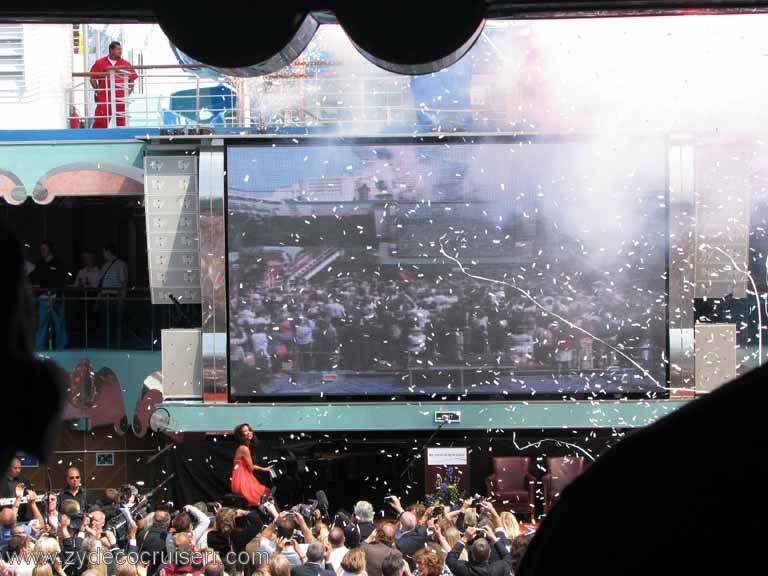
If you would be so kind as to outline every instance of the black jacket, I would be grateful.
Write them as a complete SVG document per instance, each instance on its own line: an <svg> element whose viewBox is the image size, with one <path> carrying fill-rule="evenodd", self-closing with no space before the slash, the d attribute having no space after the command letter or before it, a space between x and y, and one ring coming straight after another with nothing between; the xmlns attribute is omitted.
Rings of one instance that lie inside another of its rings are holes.
<svg viewBox="0 0 768 576"><path fill-rule="evenodd" d="M402 553L412 572L416 567L412 557L420 550L423 549L429 540L425 527L421 526L417 526L414 530L408 532L397 539L396 542L397 549Z"/></svg>
<svg viewBox="0 0 768 576"><path fill-rule="evenodd" d="M36 262L34 271L29 276L29 281L33 284L45 289L60 290L65 286L66 274L64 267L57 257L54 256L49 262L41 258Z"/></svg>
<svg viewBox="0 0 768 576"><path fill-rule="evenodd" d="M73 495L69 489L70 488L65 488L59 491L57 498L57 507L60 513L62 510L62 505L65 500L74 500L78 502L80 506L80 510L83 515L87 514L89 511L89 506L91 502L88 497L86 489L81 486L77 495Z"/></svg>
<svg viewBox="0 0 768 576"><path fill-rule="evenodd" d="M466 544L460 540L449 553L446 559L446 564L454 576L509 576L513 574L511 555L503 545L498 541L495 543L494 547L501 560L493 562L477 563L458 560Z"/></svg>
<svg viewBox="0 0 768 576"><path fill-rule="evenodd" d="M309 562L301 566L293 566L291 569L291 576L335 576L335 571L327 569L325 565Z"/></svg>
<svg viewBox="0 0 768 576"><path fill-rule="evenodd" d="M32 489L33 487L30 481L21 472L15 479L11 480L4 476L0 482L0 498L15 498L15 489L17 484L24 484L25 489Z"/></svg>
<svg viewBox="0 0 768 576"><path fill-rule="evenodd" d="M356 548L360 546L362 542L366 540L375 529L373 522L361 522L359 523L351 524L344 529L345 539L345 545L350 549Z"/></svg>
<svg viewBox="0 0 768 576"><path fill-rule="evenodd" d="M137 536L137 547L139 551L140 559L145 558L148 563L147 572L148 576L153 576L159 569L162 565L162 556L166 555L167 548L166 544L167 534L167 530L156 526L151 527L143 530Z"/></svg>

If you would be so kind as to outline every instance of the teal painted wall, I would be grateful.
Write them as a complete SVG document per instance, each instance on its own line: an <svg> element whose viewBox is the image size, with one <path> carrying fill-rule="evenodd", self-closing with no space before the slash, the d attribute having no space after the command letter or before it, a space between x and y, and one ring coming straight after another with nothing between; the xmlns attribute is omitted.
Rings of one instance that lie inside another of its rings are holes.
<svg viewBox="0 0 768 576"><path fill-rule="evenodd" d="M139 168L143 168L143 143L122 141L93 143L70 143L64 142L52 144L32 142L0 145L0 168L16 175L26 189L28 196L33 192L36 183L48 172L63 165L80 162L99 162L121 164Z"/></svg>
<svg viewBox="0 0 768 576"><path fill-rule="evenodd" d="M614 401L493 403L489 402L431 403L329 404L304 405L272 404L204 404L164 402L162 406L170 415L169 430L181 432L230 431L240 422L249 422L256 431L343 431L366 430L376 431L399 430L432 430L438 427L434 420L434 410L461 410L462 423L446 425L445 429L481 430L486 429L562 429L585 428L630 428L644 426L670 413L685 403L681 401L648 401L622 400Z"/></svg>
<svg viewBox="0 0 768 576"><path fill-rule="evenodd" d="M141 396L144 380L152 373L161 370L161 353L157 351L122 351L100 350L67 350L58 352L51 352L41 356L51 359L60 365L66 372L72 372L80 358L88 358L94 373L103 367L111 368L119 380L125 406L125 410L129 425L133 420L136 404Z"/></svg>

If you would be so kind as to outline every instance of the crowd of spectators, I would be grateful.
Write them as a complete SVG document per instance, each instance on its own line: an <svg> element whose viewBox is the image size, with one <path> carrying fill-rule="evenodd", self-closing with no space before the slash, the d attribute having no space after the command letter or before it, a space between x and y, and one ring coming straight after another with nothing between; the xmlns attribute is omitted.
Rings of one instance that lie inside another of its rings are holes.
<svg viewBox="0 0 768 576"><path fill-rule="evenodd" d="M663 309L663 294L641 289L620 289L611 282L574 274L555 285L541 277L516 283L540 303L540 307L517 289L460 275L427 273L384 280L358 274L332 276L311 283L269 282L241 279L238 294L231 301L230 345L231 363L258 368L266 372L327 370L376 371L420 368L435 369L450 366L485 366L558 372L628 366L628 362L611 348L617 347L648 368L662 350L664 320L655 312ZM580 327L595 338L571 327L554 313Z"/></svg>
<svg viewBox="0 0 768 576"><path fill-rule="evenodd" d="M14 459L0 486L4 495L11 491L13 503L0 510L0 572L5 576L191 576L507 576L511 575L528 541L512 513L498 512L490 502L467 498L458 509L417 503L404 508L397 496L388 497L378 515L371 502L358 501L352 514L340 509L331 515L327 508L301 503L280 510L272 497L260 506L245 510L206 502L184 505L177 513L160 508L142 518L131 517L132 500L124 501L117 490L106 490L101 499L93 499L82 486L78 468L68 468L65 489L45 492L41 502L36 502L37 494L27 485L18 459Z"/></svg>

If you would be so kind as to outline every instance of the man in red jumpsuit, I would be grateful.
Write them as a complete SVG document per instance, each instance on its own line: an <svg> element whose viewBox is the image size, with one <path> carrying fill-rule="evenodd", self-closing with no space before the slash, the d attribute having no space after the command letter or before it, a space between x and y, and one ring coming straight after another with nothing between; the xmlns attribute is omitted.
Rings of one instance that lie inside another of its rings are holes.
<svg viewBox="0 0 768 576"><path fill-rule="evenodd" d="M118 42L114 41L109 44L109 55L96 61L91 69L91 73L99 73L91 77L91 84L96 92L96 103L95 120L92 128L108 128L112 113L111 89L109 69L115 67L123 68L114 71L115 85L116 115L116 126L126 126L125 101L127 96L133 91L134 83L138 76L127 60L122 59L122 45Z"/></svg>

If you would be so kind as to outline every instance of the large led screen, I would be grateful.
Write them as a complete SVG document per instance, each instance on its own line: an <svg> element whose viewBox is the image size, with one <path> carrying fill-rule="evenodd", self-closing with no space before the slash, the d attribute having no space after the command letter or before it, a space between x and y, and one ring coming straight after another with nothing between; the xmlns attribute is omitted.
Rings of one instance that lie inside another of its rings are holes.
<svg viewBox="0 0 768 576"><path fill-rule="evenodd" d="M436 138L410 143L394 140L299 141L291 138L253 146L229 146L227 156L229 343L230 392L236 398L418 397L437 399L471 395L525 397L660 395L666 384L666 155L663 140L650 138L560 139L504 139Z"/></svg>

